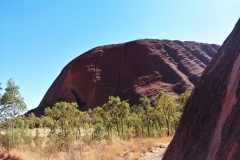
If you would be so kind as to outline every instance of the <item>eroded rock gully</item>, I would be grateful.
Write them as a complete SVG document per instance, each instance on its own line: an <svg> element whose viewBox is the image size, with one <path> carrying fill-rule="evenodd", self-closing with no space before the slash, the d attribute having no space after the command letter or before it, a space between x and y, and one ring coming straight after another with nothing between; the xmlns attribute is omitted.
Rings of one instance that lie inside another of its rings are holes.
<svg viewBox="0 0 240 160"><path fill-rule="evenodd" d="M63 101L70 102L77 102L81 110L85 110L99 106L100 106L108 100L109 95L118 96L123 100L127 100L131 105L139 103L139 98L145 95L149 97L153 102L157 93L164 91L174 96L182 93L187 90L192 90L202 72L213 56L216 53L219 46L214 44L208 44L193 42L186 42L165 40L147 39L143 39L120 44L109 45L97 47L90 50L71 61L70 63L65 66L60 74L55 80L43 98L38 107L32 110L37 115L41 115L46 107L54 105L57 102Z"/></svg>
<svg viewBox="0 0 240 160"><path fill-rule="evenodd" d="M220 160L240 160L240 149L239 145L240 141L240 65L240 19L239 19L233 30L218 51L204 71L186 105L177 130L175 135L166 152L163 158L165 160L191 160L195 159Z"/></svg>

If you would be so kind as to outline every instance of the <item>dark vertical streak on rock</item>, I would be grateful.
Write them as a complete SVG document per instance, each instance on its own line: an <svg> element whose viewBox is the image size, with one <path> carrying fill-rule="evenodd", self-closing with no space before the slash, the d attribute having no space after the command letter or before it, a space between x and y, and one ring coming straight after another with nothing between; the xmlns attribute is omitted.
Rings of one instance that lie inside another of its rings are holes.
<svg viewBox="0 0 240 160"><path fill-rule="evenodd" d="M94 68L94 72L92 85L91 92L91 104L92 102L92 101L94 93L94 88L96 83L96 79L97 67L98 60L101 54L100 52L97 57L94 65L95 67Z"/></svg>
<svg viewBox="0 0 240 160"><path fill-rule="evenodd" d="M38 107L40 109L34 109L33 112L37 115L42 114L41 110L54 104L57 101L52 101L48 104L50 100L59 98L63 101L70 102L78 102L79 106L81 106L82 102L87 103L79 109L81 110L85 110L99 106L106 102L108 96L111 95L120 96L122 100L128 100L131 105L138 103L140 96L144 94L151 98L155 96L160 89L172 95L175 95L181 93L186 90L193 90L193 84L188 80L190 79L196 82L203 70L193 62L204 65L202 62L198 63L198 60L181 46L186 45L187 43L179 41L180 46L173 41L167 40L143 39L120 44L116 44L96 47L77 57L66 65L46 93L43 98ZM75 101L76 97L70 92L72 88L80 96L80 100ZM195 48L200 49L201 43L191 42L191 45ZM165 45L167 45L173 50L170 54L164 49ZM104 47L104 56L101 57L99 51ZM97 84L94 83L95 79L97 80ZM154 102L154 98L150 99Z"/></svg>
<svg viewBox="0 0 240 160"><path fill-rule="evenodd" d="M71 92L75 98L79 108L83 107L86 103L84 102L83 101L81 97L77 91L78 90L72 89L70 89Z"/></svg>
<svg viewBox="0 0 240 160"><path fill-rule="evenodd" d="M126 58L123 64L118 73L119 81L119 87L121 87L121 72L123 68L126 63L127 59Z"/></svg>

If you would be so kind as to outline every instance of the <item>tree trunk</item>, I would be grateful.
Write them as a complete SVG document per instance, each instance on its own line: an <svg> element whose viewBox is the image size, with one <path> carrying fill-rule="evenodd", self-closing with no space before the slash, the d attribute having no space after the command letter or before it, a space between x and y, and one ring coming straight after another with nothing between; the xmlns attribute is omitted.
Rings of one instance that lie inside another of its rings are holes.
<svg viewBox="0 0 240 160"><path fill-rule="evenodd" d="M121 120L122 132L122 137L123 135L124 130L123 125L123 117Z"/></svg>
<svg viewBox="0 0 240 160"><path fill-rule="evenodd" d="M148 138L150 135L150 119L151 118L147 117L147 126L148 134Z"/></svg>
<svg viewBox="0 0 240 160"><path fill-rule="evenodd" d="M120 134L118 121L118 118L116 116L116 123L117 127L118 137Z"/></svg>

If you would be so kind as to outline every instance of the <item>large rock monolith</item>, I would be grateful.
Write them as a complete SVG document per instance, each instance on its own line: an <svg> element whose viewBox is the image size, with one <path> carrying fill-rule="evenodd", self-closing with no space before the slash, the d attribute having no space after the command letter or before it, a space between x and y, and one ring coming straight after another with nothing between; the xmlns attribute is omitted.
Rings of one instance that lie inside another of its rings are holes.
<svg viewBox="0 0 240 160"><path fill-rule="evenodd" d="M120 96L121 100L127 100L131 105L139 103L139 98L145 95L151 99L153 103L155 97L160 91L164 91L174 96L175 96L188 90L192 90L202 72L213 56L217 51L220 46L213 44L208 44L193 42L186 42L165 40L143 39L120 44L109 45L97 47L90 50L76 58L66 65L48 90L37 108L32 111L37 115L41 115L46 107L51 107L57 102L63 101L70 102L77 102L80 110L87 110L98 106L102 106L108 99L109 95Z"/></svg>
<svg viewBox="0 0 240 160"><path fill-rule="evenodd" d="M240 160L240 78L240 19L239 19L233 30L218 51L204 71L197 84L194 89L192 94L187 102L176 133L165 154L163 160L210 160Z"/></svg>

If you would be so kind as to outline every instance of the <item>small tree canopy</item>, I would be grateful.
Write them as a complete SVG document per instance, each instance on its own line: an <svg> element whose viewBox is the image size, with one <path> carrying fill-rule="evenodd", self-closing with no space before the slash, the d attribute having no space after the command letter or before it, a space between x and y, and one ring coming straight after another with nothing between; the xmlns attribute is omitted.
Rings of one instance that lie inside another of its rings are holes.
<svg viewBox="0 0 240 160"><path fill-rule="evenodd" d="M19 87L15 85L13 78L10 78L7 82L7 87L5 90L5 92L1 98L0 103L1 101L0 110L0 121L4 121L15 117L20 114L24 111L25 111L27 107L26 106L21 95L19 91Z"/></svg>

